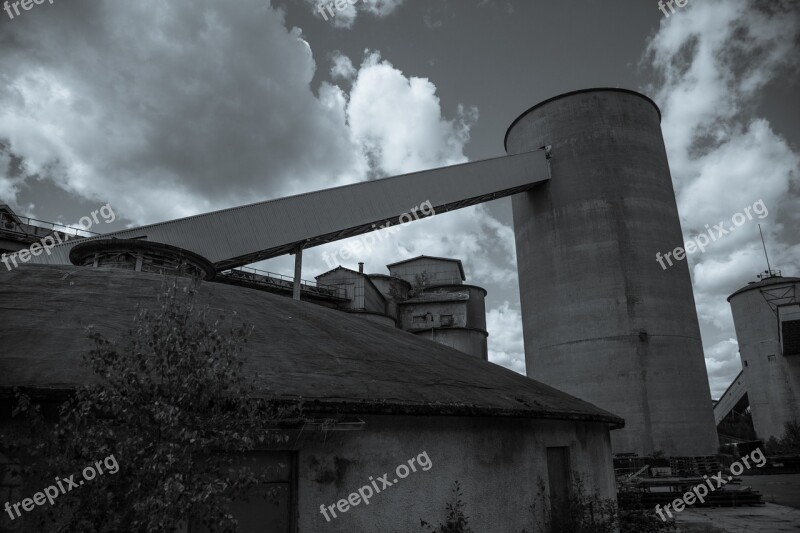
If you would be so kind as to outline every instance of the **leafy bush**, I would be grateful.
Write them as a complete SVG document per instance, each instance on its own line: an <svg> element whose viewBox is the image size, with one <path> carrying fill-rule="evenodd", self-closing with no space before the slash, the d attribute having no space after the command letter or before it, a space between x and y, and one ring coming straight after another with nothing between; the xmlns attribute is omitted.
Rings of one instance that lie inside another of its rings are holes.
<svg viewBox="0 0 800 533"><path fill-rule="evenodd" d="M767 455L791 455L800 454L800 423L796 422L787 422L785 426L784 434L779 440L772 436L765 445Z"/></svg>
<svg viewBox="0 0 800 533"><path fill-rule="evenodd" d="M132 328L115 343L90 328L88 334L94 346L84 358L95 379L92 384L79 387L50 419L42 414L45 409L23 394L18 394L14 417L22 420L0 435L0 444L5 454L20 459L24 481L31 487L30 495L51 483L55 475L64 477L113 454L120 467L115 475L102 475L57 499L53 505L38 507L21 518L26 523L37 522L38 530L96 532L178 531L191 520L213 531L236 531L237 524L229 511L231 502L242 499L270 475L241 465L244 453L260 447L277 447L288 438L277 426L300 415L298 410L259 399L253 386L243 378L239 356L253 328L221 317L211 320L209 310L195 305L193 288L163 287L158 310L138 309Z"/></svg>

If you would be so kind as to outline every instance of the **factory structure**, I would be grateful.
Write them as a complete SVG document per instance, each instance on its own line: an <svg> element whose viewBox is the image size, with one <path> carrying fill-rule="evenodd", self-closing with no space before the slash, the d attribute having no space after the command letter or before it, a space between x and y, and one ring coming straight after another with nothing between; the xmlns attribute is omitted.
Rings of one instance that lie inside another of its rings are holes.
<svg viewBox="0 0 800 533"><path fill-rule="evenodd" d="M459 259L421 256L387 265L390 274L363 274L363 263L359 263L359 272L341 266L315 277L319 284L344 290L347 298L338 308L362 317L396 327L488 361L485 302L486 290L480 287L464 284L466 280L462 263Z"/></svg>
<svg viewBox="0 0 800 533"><path fill-rule="evenodd" d="M784 435L786 423L800 423L800 278L783 277L779 271L767 270L757 282L751 282L735 292L728 299L732 311L742 366L742 370L714 406L715 421L719 425L726 417L742 413L749 407L756 436L765 442L773 437L779 439Z"/></svg>
<svg viewBox="0 0 800 533"><path fill-rule="evenodd" d="M460 481L477 531L530 529L527 513L541 479L549 492L564 491L575 474L583 477L587 491L614 498L613 454L701 457L716 455L719 443L687 262L662 270L655 254L675 249L683 240L656 104L642 94L622 89L588 89L560 95L530 108L513 122L505 136L506 156L333 188L105 234L74 237L12 270L0 267L0 321L5 329L0 350L0 392L23 386L54 397L87 381L88 375L78 362L87 345L78 326L92 323L100 330L117 331L132 315L135 304L147 300L167 274L179 280L200 280L200 300L234 313L257 328L245 354L245 368L281 399L301 398L315 405L309 419L324 419L338 431L309 438L284 452L292 457L286 488L295 494L282 511L287 531L356 531L412 528L441 513L451 482ZM527 378L487 361L486 290L468 283L459 259L423 255L387 265L388 275L339 266L308 281L302 279L303 250L375 230L378 225L405 223L409 208L425 200L438 214L503 197L512 197ZM798 306L765 302L763 290L798 286L794 277L761 281L730 296L745 367L771 379L785 371L788 385L757 402L785 401L788 417L797 402L798 364L784 348L796 342ZM433 462L432 470L403 481L377 505L326 523L319 513L319 503L335 501L368 478L425 449ZM259 261L290 254L295 258L294 276L281 276L247 267ZM12 252L23 248L0 227L0 247ZM25 222L6 209L7 233L17 231ZM754 328L770 325L778 334L766 345ZM493 494L490 506L478 495Z"/></svg>

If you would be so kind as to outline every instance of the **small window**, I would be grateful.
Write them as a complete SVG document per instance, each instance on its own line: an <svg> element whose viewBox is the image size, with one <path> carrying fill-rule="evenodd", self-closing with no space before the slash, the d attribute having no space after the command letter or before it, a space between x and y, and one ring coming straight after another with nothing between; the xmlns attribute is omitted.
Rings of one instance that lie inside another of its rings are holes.
<svg viewBox="0 0 800 533"><path fill-rule="evenodd" d="M440 315L440 323L442 327L444 327L453 326L454 322L453 315Z"/></svg>
<svg viewBox="0 0 800 533"><path fill-rule="evenodd" d="M744 364L745 367L749 366L748 365L748 363L745 359Z"/></svg>
<svg viewBox="0 0 800 533"><path fill-rule="evenodd" d="M426 324L427 320L426 319L427 315L414 315L412 321L415 324Z"/></svg>
<svg viewBox="0 0 800 533"><path fill-rule="evenodd" d="M774 362L775 356L773 353L772 355L768 355L768 361L772 362L773 360Z"/></svg>

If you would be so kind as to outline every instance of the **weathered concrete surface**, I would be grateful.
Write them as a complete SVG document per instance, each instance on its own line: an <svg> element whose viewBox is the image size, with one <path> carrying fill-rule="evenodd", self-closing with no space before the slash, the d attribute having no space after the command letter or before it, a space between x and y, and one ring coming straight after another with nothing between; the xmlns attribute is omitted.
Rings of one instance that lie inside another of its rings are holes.
<svg viewBox="0 0 800 533"><path fill-rule="evenodd" d="M763 496L765 502L773 503L779 505L800 509L800 474L775 474L771 475L749 475L742 477L742 485L750 487L760 492Z"/></svg>
<svg viewBox="0 0 800 533"><path fill-rule="evenodd" d="M527 369L528 375L625 417L627 428L612 435L613 451L647 454L660 449L668 455L706 455L716 453L718 444L698 322L687 264L683 260L664 270L656 260L656 254L671 251L684 243L656 106L644 96L625 90L599 89L566 94L543 103L522 115L508 130L507 151L512 154L548 145L552 147L551 180L513 198L514 220Z"/></svg>
<svg viewBox="0 0 800 533"><path fill-rule="evenodd" d="M534 531L534 516L529 508L536 498L539 478L548 483L546 448L552 446L568 446L573 470L584 473L587 490L608 498L616 497L608 434L600 424L548 421L453 417L405 417L369 416L362 431L329 432L324 443L304 443L299 453L298 507L300 531L351 533L357 531L420 531L420 519L436 524L445 520L445 503L454 501L451 491L454 481L460 481L471 529L477 532ZM397 478L396 467L425 451L432 465L426 472L419 468L384 491L374 495L367 506L360 503L328 522L321 513L320 505L334 505L354 492L387 473L390 482Z"/></svg>
<svg viewBox="0 0 800 533"><path fill-rule="evenodd" d="M539 478L548 483L547 447L569 447L570 469L583 477L587 490L612 498L615 492L608 428L623 424L621 418L511 371L397 329L368 322L337 311L267 293L229 285L201 283L196 303L210 305L214 314L229 315L236 310L239 319L257 326L244 354L244 370L262 388L284 398L303 397L308 417L341 418L343 411L366 422L361 430L303 431L302 437L285 446L297 459L297 517L301 532L419 531L420 518L436 524L445 519L445 503L453 501L450 490L454 481L461 481L472 531L530 531L535 518L529 510L536 497ZM42 391L67 390L92 379L79 357L89 347L80 326L91 325L112 336L129 328L136 304L151 306L169 281L160 276L138 272L63 266L27 265L11 272L0 272L0 392L7 394L14 385L32 387ZM389 471L392 487L375 495L369 506L360 505L328 523L320 512L320 505L332 505ZM432 465L428 471L417 470L394 485L396 467L426 451Z"/></svg>
<svg viewBox="0 0 800 533"><path fill-rule="evenodd" d="M774 533L789 532L796 533L800 527L800 510L768 503L762 506L751 506L732 508L707 508L687 509L677 515L676 520L680 533Z"/></svg>
<svg viewBox="0 0 800 533"><path fill-rule="evenodd" d="M229 285L203 282L198 288L196 303L210 306L212 316L231 317L235 310L238 319L256 327L243 353L243 371L253 379L259 390L287 399L300 398L319 409L365 413L464 414L604 421L611 426L622 426L623 420L592 405L511 371L392 327L375 324L338 311L260 291ZM90 325L112 338L130 328L136 305L152 306L171 280L155 274L70 266L24 265L10 272L0 270L0 393L20 386L46 390L69 390L91 378L80 357L91 347L82 327Z"/></svg>
<svg viewBox="0 0 800 533"><path fill-rule="evenodd" d="M772 437L780 438L784 435L786 422L800 421L800 355L784 355L780 335L780 329L776 307L781 304L782 310L796 307L800 293L800 278L773 277L744 287L729 297L738 343L744 378L752 413L753 423L757 436L765 441Z"/></svg>

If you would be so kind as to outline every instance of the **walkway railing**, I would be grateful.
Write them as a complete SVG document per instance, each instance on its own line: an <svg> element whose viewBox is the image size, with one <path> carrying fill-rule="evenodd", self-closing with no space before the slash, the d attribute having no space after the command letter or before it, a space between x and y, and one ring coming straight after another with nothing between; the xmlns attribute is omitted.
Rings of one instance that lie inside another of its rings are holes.
<svg viewBox="0 0 800 533"><path fill-rule="evenodd" d="M52 222L44 221L22 216L11 216L4 213L0 213L0 231L8 231L23 235L37 237L44 237L51 234L56 231L62 234L70 235L74 237L91 237L101 234Z"/></svg>
<svg viewBox="0 0 800 533"><path fill-rule="evenodd" d="M292 291L294 284L294 280L292 277L266 271L249 267L241 267L220 272L220 275L233 280L240 280L266 286L272 288ZM313 294L325 297L331 297L346 300L348 299L346 291L342 287L320 284L314 281L301 280L301 292Z"/></svg>

